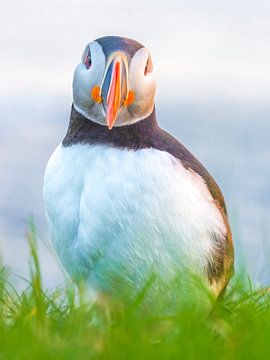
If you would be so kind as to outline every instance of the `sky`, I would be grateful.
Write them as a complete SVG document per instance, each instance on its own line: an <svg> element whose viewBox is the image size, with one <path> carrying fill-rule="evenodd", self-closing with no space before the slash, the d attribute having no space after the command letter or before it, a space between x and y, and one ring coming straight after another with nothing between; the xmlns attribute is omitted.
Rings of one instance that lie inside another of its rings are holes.
<svg viewBox="0 0 270 360"><path fill-rule="evenodd" d="M71 88L73 72L87 43L99 37L107 35L119 35L136 39L148 47L152 55L157 82L156 104L161 125L186 144L208 168L221 186L227 200L235 239L243 238L247 259L255 279L270 279L270 273L264 270L268 264L264 255L266 247L270 248L268 229L270 222L270 151L268 142L270 107L270 3L264 0L179 1L175 0L159 1L95 1L77 0L17 1L2 2L0 16L0 133L0 252L5 260L20 274L27 266L27 247L24 240L27 219L33 215L41 231L45 234L47 230L42 197L42 179L47 160L53 150L61 140L66 130L72 98ZM51 285L61 278L57 263L42 249L42 260L45 277Z"/></svg>
<svg viewBox="0 0 270 360"><path fill-rule="evenodd" d="M73 70L86 44L96 38L105 35L120 35L137 39L150 49L154 60L158 83L158 94L173 99L199 98L208 101L215 99L231 98L243 101L268 101L270 96L270 48L269 44L270 28L270 8L269 1L262 0L258 1L251 0L191 1L172 0L162 1L111 1L73 0L69 1L57 0L39 1L29 0L11 1L2 3L0 16L1 28L0 38L1 50L1 84L0 95L5 98L21 97L28 93L40 97L55 94L69 96Z"/></svg>

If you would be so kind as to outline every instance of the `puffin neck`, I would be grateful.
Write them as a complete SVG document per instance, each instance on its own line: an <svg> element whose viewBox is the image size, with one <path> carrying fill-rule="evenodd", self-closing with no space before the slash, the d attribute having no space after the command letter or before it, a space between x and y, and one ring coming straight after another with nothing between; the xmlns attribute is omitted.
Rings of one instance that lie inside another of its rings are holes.
<svg viewBox="0 0 270 360"><path fill-rule="evenodd" d="M133 124L124 126L114 127L110 130L105 126L94 122L88 119L78 112L72 104L70 120L67 132L62 142L63 147L68 147L76 144L103 145L107 145L118 148L124 148L137 150L138 149L153 147L153 136L156 131L159 128L157 123L155 109L153 111L148 117Z"/></svg>

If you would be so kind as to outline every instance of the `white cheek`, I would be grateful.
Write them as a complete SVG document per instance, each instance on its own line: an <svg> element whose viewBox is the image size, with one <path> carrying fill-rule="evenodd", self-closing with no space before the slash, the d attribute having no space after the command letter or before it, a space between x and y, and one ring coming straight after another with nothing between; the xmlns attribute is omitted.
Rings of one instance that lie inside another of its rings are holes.
<svg viewBox="0 0 270 360"><path fill-rule="evenodd" d="M144 73L146 63L149 56L149 52L146 48L142 48L136 52L132 59L130 63L129 70L129 77L130 89L135 92L135 101L138 102L143 100L144 102L146 97L152 101L155 95L156 83L154 72L149 73L145 76Z"/></svg>
<svg viewBox="0 0 270 360"><path fill-rule="evenodd" d="M90 46L92 65L88 70L82 62L77 67L74 73L73 84L73 93L74 105L77 111L78 111L89 119L91 119L95 116L102 119L104 118L104 113L102 107L98 104L94 102L91 96L91 92L94 86L100 86L106 64L106 59L101 47L97 42L92 42Z"/></svg>

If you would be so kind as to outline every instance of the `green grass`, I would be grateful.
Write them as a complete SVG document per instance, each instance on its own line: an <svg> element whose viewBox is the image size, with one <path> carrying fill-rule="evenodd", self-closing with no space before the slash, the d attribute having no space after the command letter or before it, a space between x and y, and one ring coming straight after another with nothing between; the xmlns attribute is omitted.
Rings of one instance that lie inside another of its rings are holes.
<svg viewBox="0 0 270 360"><path fill-rule="evenodd" d="M168 313L143 306L144 300L152 283L151 279L132 302L112 300L104 297L94 304L89 302L84 295L83 288L75 289L72 284L68 284L62 289L56 289L50 292L45 291L42 286L42 278L37 254L35 229L31 226L28 237L29 248L31 253L30 278L26 283L25 290L18 293L10 282L8 272L3 266L0 271L0 359L168 359L270 359L270 298L268 289L252 289L252 285L244 280L245 276L234 280L223 300L215 304L208 295L200 298L185 293L184 297L180 287L174 284L176 293L182 299L180 307L176 306ZM162 303L163 295L159 294L159 302Z"/></svg>

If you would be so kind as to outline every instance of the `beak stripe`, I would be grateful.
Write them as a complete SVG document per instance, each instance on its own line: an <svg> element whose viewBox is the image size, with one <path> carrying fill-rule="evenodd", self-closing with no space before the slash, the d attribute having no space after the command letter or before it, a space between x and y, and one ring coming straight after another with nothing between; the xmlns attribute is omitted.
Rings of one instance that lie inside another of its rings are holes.
<svg viewBox="0 0 270 360"><path fill-rule="evenodd" d="M107 123L110 130L113 126L115 121L120 107L121 99L121 65L120 61L116 61L116 62L112 71L112 76L107 98Z"/></svg>

